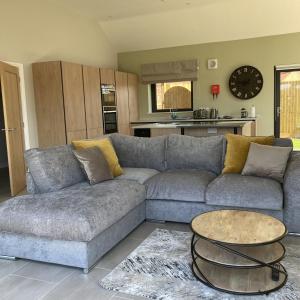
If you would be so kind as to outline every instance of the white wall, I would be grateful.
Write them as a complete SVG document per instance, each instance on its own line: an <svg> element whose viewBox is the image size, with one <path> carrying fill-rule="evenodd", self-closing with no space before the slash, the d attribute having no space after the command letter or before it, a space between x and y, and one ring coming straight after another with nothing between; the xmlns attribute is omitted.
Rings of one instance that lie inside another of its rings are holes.
<svg viewBox="0 0 300 300"><path fill-rule="evenodd" d="M38 146L37 133L32 76L31 64L37 61L62 60L92 65L96 65L106 67L116 67L117 63L116 53L99 26L95 21L71 13L62 7L53 4L46 0L0 0L0 60L5 61L15 62L23 65L25 85L24 90L25 96L23 112L27 114L24 119L28 134L26 143L26 147L34 147Z"/></svg>

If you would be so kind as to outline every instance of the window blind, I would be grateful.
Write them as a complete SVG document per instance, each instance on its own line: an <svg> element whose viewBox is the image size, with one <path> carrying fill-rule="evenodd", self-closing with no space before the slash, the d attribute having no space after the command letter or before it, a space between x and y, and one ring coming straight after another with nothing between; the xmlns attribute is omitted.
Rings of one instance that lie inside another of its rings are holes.
<svg viewBox="0 0 300 300"><path fill-rule="evenodd" d="M198 64L196 59L191 60L187 60L171 62L145 64L141 65L141 79L142 83L147 84L168 82L185 81L192 81L197 80L198 74Z"/></svg>

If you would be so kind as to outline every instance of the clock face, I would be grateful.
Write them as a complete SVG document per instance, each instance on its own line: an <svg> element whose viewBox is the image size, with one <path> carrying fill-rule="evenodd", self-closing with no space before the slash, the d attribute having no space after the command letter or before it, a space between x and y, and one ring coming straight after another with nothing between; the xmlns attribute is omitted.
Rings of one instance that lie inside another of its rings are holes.
<svg viewBox="0 0 300 300"><path fill-rule="evenodd" d="M247 100L252 98L259 94L262 89L263 85L263 79L262 75L259 70L254 67L250 66L241 66L234 71L231 75L229 81L229 88L232 94L236 97L243 100Z"/></svg>

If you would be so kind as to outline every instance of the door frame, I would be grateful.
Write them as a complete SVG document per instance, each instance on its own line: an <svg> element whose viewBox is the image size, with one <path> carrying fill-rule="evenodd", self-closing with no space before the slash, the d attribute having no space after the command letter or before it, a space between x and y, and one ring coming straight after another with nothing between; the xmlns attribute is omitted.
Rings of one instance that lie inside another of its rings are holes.
<svg viewBox="0 0 300 300"><path fill-rule="evenodd" d="M274 134L276 138L280 138L280 74L283 72L287 72L300 71L300 65L284 65L280 66L274 66Z"/></svg>

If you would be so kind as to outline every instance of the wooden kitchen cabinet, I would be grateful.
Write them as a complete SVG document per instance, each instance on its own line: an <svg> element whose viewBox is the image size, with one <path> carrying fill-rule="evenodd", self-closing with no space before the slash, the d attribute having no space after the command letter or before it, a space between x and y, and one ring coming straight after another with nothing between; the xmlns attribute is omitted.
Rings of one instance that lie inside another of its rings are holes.
<svg viewBox="0 0 300 300"><path fill-rule="evenodd" d="M62 70L63 92L64 97L65 117L66 127L67 143L71 143L75 139L84 139L87 137L86 126L85 104L84 93L83 80L82 65L73 63L63 62L61 64Z"/></svg>
<svg viewBox="0 0 300 300"><path fill-rule="evenodd" d="M99 137L103 135L103 124L102 113L101 98L100 81L100 77L99 68L95 67L87 66L83 66L83 75L84 89L85 103L86 119L87 137L91 139Z"/></svg>
<svg viewBox="0 0 300 300"><path fill-rule="evenodd" d="M138 86L139 82L138 77L137 75L132 73L128 73L128 88L129 108L129 118L130 122L135 122L139 120L139 115L138 96Z"/></svg>
<svg viewBox="0 0 300 300"><path fill-rule="evenodd" d="M83 76L83 72L82 65L73 63L55 61L53 62L45 62L35 63L32 65L35 96L39 146L42 147L47 147L69 143L73 140L78 139L86 139L87 133Z"/></svg>
<svg viewBox="0 0 300 300"><path fill-rule="evenodd" d="M117 71L116 71L115 75L116 85L117 109L118 117L118 129L119 133L131 135L130 122L138 121L139 116L138 109L139 111L138 102L138 76L135 74Z"/></svg>
<svg viewBox="0 0 300 300"><path fill-rule="evenodd" d="M101 84L112 84L116 86L117 115L118 119L118 132L124 134L130 134L130 122L138 121L138 79L137 75L129 73L116 71L112 69L99 69L98 67L84 66L80 64L58 61L33 63L32 67L35 97L39 145L41 147L48 147L70 143L74 140L89 138L96 138L103 135L103 124L101 98Z"/></svg>
<svg viewBox="0 0 300 300"><path fill-rule="evenodd" d="M32 64L35 99L35 104L37 120L38 133L39 147L47 147L66 144L66 131L65 127L64 104L61 66L61 62L57 61L49 62L36 63Z"/></svg>
<svg viewBox="0 0 300 300"><path fill-rule="evenodd" d="M115 70L113 69L106 69L100 68L100 74L101 80L101 84L111 84L115 85Z"/></svg>
<svg viewBox="0 0 300 300"><path fill-rule="evenodd" d="M128 82L128 74L124 72L117 71L115 72L116 86L116 92L117 108L118 128L118 132L122 134L125 134L130 135L130 122L129 103Z"/></svg>

